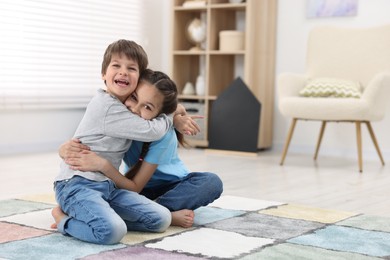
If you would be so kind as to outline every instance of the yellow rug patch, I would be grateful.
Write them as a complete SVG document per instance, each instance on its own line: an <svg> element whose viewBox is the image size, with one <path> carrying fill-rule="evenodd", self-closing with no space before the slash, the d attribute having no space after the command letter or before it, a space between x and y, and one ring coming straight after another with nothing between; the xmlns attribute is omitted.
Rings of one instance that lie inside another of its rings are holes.
<svg viewBox="0 0 390 260"><path fill-rule="evenodd" d="M343 211L339 211L310 207L302 205L294 204L288 204L265 210L259 211L259 213L264 214L282 217L297 219L301 219L309 221L313 221L323 223L334 223L348 218L357 215L356 213L347 212Z"/></svg>
<svg viewBox="0 0 390 260"><path fill-rule="evenodd" d="M38 194L26 196L24 196L20 198L17 199L19 199L36 202L38 202L50 204L57 204L56 200L55 199L55 194L53 193L51 194Z"/></svg>

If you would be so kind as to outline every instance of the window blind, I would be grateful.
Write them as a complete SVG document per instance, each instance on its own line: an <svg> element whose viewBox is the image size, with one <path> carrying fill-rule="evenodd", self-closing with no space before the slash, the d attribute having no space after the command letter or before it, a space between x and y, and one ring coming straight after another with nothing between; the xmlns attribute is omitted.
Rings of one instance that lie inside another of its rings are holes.
<svg viewBox="0 0 390 260"><path fill-rule="evenodd" d="M62 1L50 0L1 0L0 6L0 109L28 108L80 108L85 107L98 88L104 87L100 70L104 52L109 43L119 39L129 39L140 43L142 37L143 1L135 0L66 0Z"/></svg>

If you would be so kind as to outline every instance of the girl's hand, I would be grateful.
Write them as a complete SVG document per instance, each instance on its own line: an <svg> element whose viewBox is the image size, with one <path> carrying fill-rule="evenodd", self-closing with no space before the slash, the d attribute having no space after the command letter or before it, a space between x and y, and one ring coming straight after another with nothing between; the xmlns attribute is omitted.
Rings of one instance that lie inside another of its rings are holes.
<svg viewBox="0 0 390 260"><path fill-rule="evenodd" d="M85 150L84 150L80 152L75 154L76 155L65 159L65 162L69 165L72 170L87 171L96 171L103 172L104 168L107 164L109 162L105 159L99 156L95 153L91 151Z"/></svg>
<svg viewBox="0 0 390 260"><path fill-rule="evenodd" d="M204 118L204 116L198 115L194 115L192 116L188 115L188 114L185 108L182 104L178 104L177 107L176 112L175 110L173 121L175 129L179 131L181 134L186 135L195 135L199 133L200 132L200 128L198 124L195 120L195 119L199 119Z"/></svg>
<svg viewBox="0 0 390 260"><path fill-rule="evenodd" d="M60 157L64 159L69 158L76 157L78 154L79 153L85 150L89 150L91 149L87 146L82 144L80 140L75 138L68 141L61 145L59 149L59 153Z"/></svg>
<svg viewBox="0 0 390 260"><path fill-rule="evenodd" d="M185 135L195 135L199 133L200 132L200 128L198 124L195 120L196 119L203 119L204 117L205 116L195 115L191 115L193 116L188 115L176 114L173 120L175 128L181 133Z"/></svg>

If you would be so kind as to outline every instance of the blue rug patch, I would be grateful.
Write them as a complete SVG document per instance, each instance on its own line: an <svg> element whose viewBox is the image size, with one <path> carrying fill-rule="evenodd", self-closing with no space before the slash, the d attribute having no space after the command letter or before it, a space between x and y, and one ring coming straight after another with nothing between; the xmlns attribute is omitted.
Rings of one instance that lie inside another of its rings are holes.
<svg viewBox="0 0 390 260"><path fill-rule="evenodd" d="M288 242L304 245L308 245L323 248L340 251L353 252L371 256L383 257L390 255L390 234L388 233L365 230L341 226L329 226L324 229L317 230L313 233L288 240Z"/></svg>
<svg viewBox="0 0 390 260"><path fill-rule="evenodd" d="M208 207L202 207L200 208L199 208L194 211L195 215L194 222L194 226L198 226L203 225L214 222L242 215L246 213L245 211L233 210L216 208Z"/></svg>

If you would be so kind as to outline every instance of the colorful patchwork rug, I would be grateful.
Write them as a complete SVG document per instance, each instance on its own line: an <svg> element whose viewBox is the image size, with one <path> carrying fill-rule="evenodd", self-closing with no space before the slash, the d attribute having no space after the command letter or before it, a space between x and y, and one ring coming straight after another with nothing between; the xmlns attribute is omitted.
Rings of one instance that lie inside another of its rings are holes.
<svg viewBox="0 0 390 260"><path fill-rule="evenodd" d="M0 259L83 259L87 260L98 259L176 260L215 259L379 259L390 259L390 218L379 217L310 207L298 205L230 196L224 196L208 206L197 209L194 227L187 229L171 226L166 232L157 234L134 232L128 232L119 244L109 246L86 243L65 235L49 228L52 221L51 210L55 204L53 195L41 195L0 201Z"/></svg>

